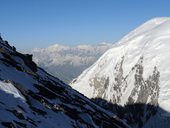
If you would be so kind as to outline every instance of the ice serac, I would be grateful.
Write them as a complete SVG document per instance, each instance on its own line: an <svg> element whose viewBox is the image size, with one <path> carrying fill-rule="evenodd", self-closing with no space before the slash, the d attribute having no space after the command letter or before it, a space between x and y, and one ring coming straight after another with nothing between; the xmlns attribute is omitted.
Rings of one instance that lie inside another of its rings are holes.
<svg viewBox="0 0 170 128"><path fill-rule="evenodd" d="M143 117L140 118L141 122L137 126L144 127L161 127L163 123L167 127L170 125L166 125L170 119L169 113L170 111L170 46L170 18L166 17L152 19L140 26L136 29L128 34L121 40L115 44L112 48L103 54L96 63L94 63L91 67L87 69L76 79L72 82L71 86L83 94L90 98L99 98L104 99L111 103L123 106L141 104L146 105L148 108L144 106L139 110L143 112Z"/></svg>
<svg viewBox="0 0 170 128"><path fill-rule="evenodd" d="M125 122L121 120L114 114L103 109L90 100L79 93L58 79L52 76L36 65L32 60L32 55L24 54L17 52L15 47L10 46L7 41L4 41L0 36L0 128L127 128L129 127Z"/></svg>

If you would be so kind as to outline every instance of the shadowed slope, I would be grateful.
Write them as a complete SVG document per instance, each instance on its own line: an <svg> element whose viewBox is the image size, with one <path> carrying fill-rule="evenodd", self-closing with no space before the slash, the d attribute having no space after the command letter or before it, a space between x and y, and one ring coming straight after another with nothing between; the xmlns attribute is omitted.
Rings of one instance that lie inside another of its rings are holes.
<svg viewBox="0 0 170 128"><path fill-rule="evenodd" d="M148 104L136 103L132 104L128 104L124 106L117 105L100 98L94 98L91 100L97 103L97 104L106 109L110 111L115 113L119 118L123 120L133 128L161 128L159 127L165 128L169 128L170 122L169 124L170 118L169 113L170 115L170 113L158 106L156 106ZM166 115L168 116L165 116Z"/></svg>

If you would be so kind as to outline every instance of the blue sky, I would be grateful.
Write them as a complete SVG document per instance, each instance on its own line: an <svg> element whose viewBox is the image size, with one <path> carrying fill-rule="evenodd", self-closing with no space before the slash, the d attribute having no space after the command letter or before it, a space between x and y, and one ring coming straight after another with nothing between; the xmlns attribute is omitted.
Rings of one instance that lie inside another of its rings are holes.
<svg viewBox="0 0 170 128"><path fill-rule="evenodd" d="M114 42L120 39L130 31L137 27L139 25L150 19L155 17L170 16L170 0L0 0L0 32L3 38L9 41L11 45L15 45L19 50L29 50L35 47L46 47L52 44L57 43L65 44L69 45L84 44L96 44L100 42Z"/></svg>

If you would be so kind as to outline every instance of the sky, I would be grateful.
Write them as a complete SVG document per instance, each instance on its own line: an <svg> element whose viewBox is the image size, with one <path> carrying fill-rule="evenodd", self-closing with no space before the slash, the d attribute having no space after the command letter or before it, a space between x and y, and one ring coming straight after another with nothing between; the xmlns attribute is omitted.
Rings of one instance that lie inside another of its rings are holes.
<svg viewBox="0 0 170 128"><path fill-rule="evenodd" d="M113 43L121 39L125 35L129 32L145 22L155 17L166 17L170 16L170 0L0 0L0 32L3 39L7 40L10 44L15 46L18 50L30 50L34 48L42 48L57 43L65 45L90 44L96 44L102 42L106 42Z"/></svg>

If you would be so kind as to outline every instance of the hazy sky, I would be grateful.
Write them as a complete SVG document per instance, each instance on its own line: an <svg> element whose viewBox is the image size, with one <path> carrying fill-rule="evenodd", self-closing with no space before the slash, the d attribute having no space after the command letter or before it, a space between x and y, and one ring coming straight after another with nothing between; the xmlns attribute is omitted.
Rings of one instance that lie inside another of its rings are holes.
<svg viewBox="0 0 170 128"><path fill-rule="evenodd" d="M170 16L170 0L0 0L0 32L3 38L9 41L11 45L15 45L19 50L27 50L31 49L35 47L46 47L52 44L57 43L72 45L83 43L88 44L95 44L101 42L114 42L118 40L126 34L144 22L154 17Z"/></svg>

